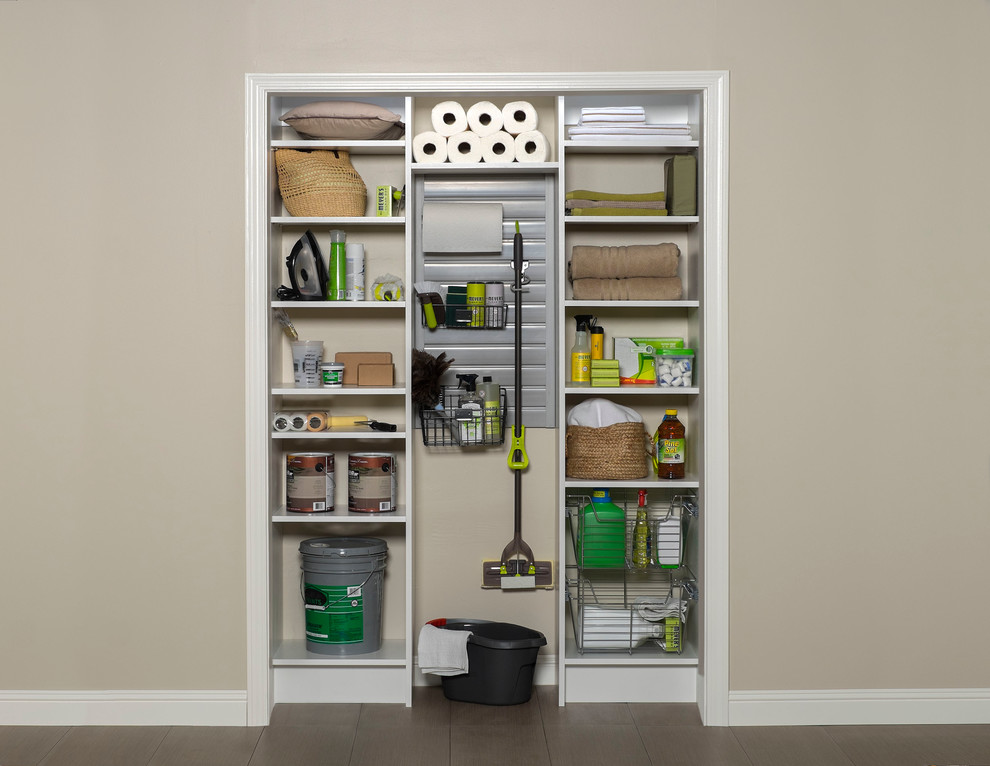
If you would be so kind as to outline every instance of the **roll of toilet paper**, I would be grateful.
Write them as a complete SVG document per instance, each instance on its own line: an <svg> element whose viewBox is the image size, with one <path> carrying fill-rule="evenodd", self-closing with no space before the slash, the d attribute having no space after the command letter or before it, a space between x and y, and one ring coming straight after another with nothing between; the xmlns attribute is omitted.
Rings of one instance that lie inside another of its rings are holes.
<svg viewBox="0 0 990 766"><path fill-rule="evenodd" d="M549 160L549 145L546 136L537 130L522 132L514 138L516 161L521 162L545 162Z"/></svg>
<svg viewBox="0 0 990 766"><path fill-rule="evenodd" d="M453 101L445 101L435 106L432 111L431 118L434 131L444 136L450 136L464 131L468 129L467 119L465 109L460 103Z"/></svg>
<svg viewBox="0 0 990 766"><path fill-rule="evenodd" d="M513 137L504 131L499 131L490 135L481 137L482 153L482 160L487 163L497 164L502 163L511 163L515 161L516 157L515 141Z"/></svg>
<svg viewBox="0 0 990 766"><path fill-rule="evenodd" d="M472 131L464 131L448 137L447 145L448 160L452 163L478 163L482 161L482 138Z"/></svg>
<svg viewBox="0 0 990 766"><path fill-rule="evenodd" d="M433 131L428 131L417 135L413 138L413 153L414 161L418 163L442 163L448 160L447 138Z"/></svg>
<svg viewBox="0 0 990 766"><path fill-rule="evenodd" d="M531 103L524 101L508 102L502 109L503 123L503 130L514 136L527 131L537 130L538 126L538 116L536 110Z"/></svg>
<svg viewBox="0 0 990 766"><path fill-rule="evenodd" d="M494 104L488 101L482 101L474 104L467 110L466 116L469 129L483 137L502 131L503 123L502 111Z"/></svg>

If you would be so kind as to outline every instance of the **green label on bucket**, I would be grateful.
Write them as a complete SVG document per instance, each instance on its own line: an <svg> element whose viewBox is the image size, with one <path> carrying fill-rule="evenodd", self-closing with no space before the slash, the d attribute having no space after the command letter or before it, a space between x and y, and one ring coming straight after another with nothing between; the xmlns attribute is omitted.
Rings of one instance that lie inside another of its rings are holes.
<svg viewBox="0 0 990 766"><path fill-rule="evenodd" d="M305 583L305 626L307 639L317 643L334 644L361 643L364 639L364 605L361 585L349 586L324 586Z"/></svg>

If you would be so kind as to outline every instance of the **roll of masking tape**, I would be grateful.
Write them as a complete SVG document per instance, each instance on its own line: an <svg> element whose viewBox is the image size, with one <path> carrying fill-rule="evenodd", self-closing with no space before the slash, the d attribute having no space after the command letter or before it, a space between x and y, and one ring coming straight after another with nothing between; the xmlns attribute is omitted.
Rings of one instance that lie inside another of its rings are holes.
<svg viewBox="0 0 990 766"><path fill-rule="evenodd" d="M328 412L313 412L308 415L306 429L312 432L322 431L326 429L328 421Z"/></svg>
<svg viewBox="0 0 990 766"><path fill-rule="evenodd" d="M301 412L294 412L292 413L287 413L289 421L289 430L298 432L305 431L307 426L307 413Z"/></svg>

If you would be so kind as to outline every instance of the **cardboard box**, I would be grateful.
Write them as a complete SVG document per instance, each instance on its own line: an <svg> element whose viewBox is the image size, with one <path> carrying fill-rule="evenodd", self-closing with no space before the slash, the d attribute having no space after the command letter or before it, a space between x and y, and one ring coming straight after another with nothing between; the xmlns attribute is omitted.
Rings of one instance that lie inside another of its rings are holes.
<svg viewBox="0 0 990 766"><path fill-rule="evenodd" d="M382 185L377 187L376 200L376 217L391 217L398 216L400 207L401 194L400 190L396 187L388 185Z"/></svg>
<svg viewBox="0 0 990 766"><path fill-rule="evenodd" d="M357 386L392 386L394 383L394 365L390 363L362 363L357 366Z"/></svg>
<svg viewBox="0 0 990 766"><path fill-rule="evenodd" d="M621 384L633 384L656 385L656 377L653 356L654 350L660 348L676 348L683 347L683 338L639 337L635 338L615 337L614 342L613 358L619 362L619 376Z"/></svg>
<svg viewBox="0 0 990 766"><path fill-rule="evenodd" d="M363 364L385 364L392 365L392 352L336 352L334 362L345 364L342 381L343 385L358 385L359 366Z"/></svg>

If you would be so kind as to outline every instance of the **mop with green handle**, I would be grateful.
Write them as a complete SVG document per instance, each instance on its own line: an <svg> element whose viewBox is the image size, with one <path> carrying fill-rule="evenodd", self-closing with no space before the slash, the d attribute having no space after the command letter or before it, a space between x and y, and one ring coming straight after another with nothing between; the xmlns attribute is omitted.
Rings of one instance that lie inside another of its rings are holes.
<svg viewBox="0 0 990 766"><path fill-rule="evenodd" d="M505 547L498 562L485 561L483 567L483 587L496 587L504 589L553 588L552 561L535 561L531 548L522 538L522 472L530 465L524 442L525 428L522 422L522 315L521 309L523 286L531 281L523 274L528 264L523 259L523 240L517 220L513 242L513 265L515 277L512 291L515 297L515 339L514 420L511 430L511 441L507 460L507 464L514 474L514 534L512 539Z"/></svg>

